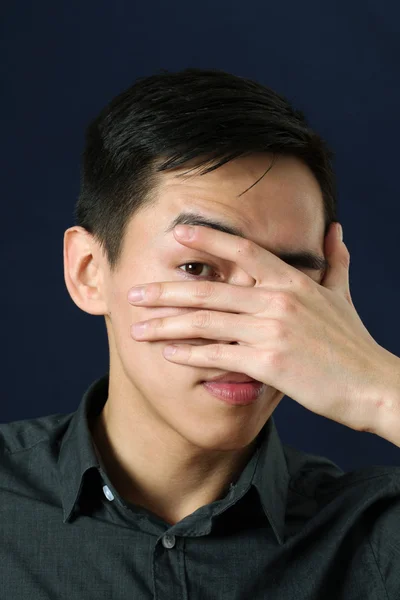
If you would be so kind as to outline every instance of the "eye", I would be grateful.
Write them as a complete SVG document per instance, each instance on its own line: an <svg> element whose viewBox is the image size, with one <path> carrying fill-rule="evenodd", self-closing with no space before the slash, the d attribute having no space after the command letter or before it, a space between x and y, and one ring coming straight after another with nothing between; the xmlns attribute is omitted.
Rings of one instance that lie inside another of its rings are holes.
<svg viewBox="0 0 400 600"><path fill-rule="evenodd" d="M204 267L206 267L211 270L215 275L216 271L215 270L212 266L205 263L197 262L189 262L180 266L179 269L183 267L190 267L189 271L187 274L190 276L197 277L201 277L200 273L203 271ZM207 278L207 275L203 276Z"/></svg>

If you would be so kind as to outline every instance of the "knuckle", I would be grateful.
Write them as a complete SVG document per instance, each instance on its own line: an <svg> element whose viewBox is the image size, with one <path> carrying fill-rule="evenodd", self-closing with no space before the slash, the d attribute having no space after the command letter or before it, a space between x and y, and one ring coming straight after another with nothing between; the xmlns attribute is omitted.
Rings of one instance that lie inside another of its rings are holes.
<svg viewBox="0 0 400 600"><path fill-rule="evenodd" d="M258 254L257 247L252 241L246 238L238 238L237 245L237 253L243 254L247 257L251 258L255 258Z"/></svg>
<svg viewBox="0 0 400 600"><path fill-rule="evenodd" d="M148 300L155 300L161 298L163 294L164 290L164 288L162 284L158 282L153 282L149 284L146 284L145 299Z"/></svg>
<svg viewBox="0 0 400 600"><path fill-rule="evenodd" d="M278 320L273 320L269 323L268 330L268 335L274 338L279 339L285 339L287 334L287 331L285 326L283 322Z"/></svg>
<svg viewBox="0 0 400 600"><path fill-rule="evenodd" d="M340 260L342 264L346 269L349 268L350 264L350 254L347 248L346 246L346 249L347 251L342 255Z"/></svg>
<svg viewBox="0 0 400 600"><path fill-rule="evenodd" d="M276 308L280 312L285 313L289 312L292 313L295 309L296 305L295 298L293 292L289 291L280 291L273 295L273 302Z"/></svg>
<svg viewBox="0 0 400 600"><path fill-rule="evenodd" d="M305 274L299 272L297 276L296 288L302 293L307 294L307 295L313 292L315 287L314 284L313 280Z"/></svg>
<svg viewBox="0 0 400 600"><path fill-rule="evenodd" d="M209 299L215 294L215 288L212 282L206 281L202 282L195 283L194 290L194 295L198 300L199 306L202 306Z"/></svg>
<svg viewBox="0 0 400 600"><path fill-rule="evenodd" d="M355 308L352 299L351 294L349 290L346 290L345 295L345 297L349 304Z"/></svg>
<svg viewBox="0 0 400 600"><path fill-rule="evenodd" d="M165 323L165 319L163 318L156 318L149 321L148 320L147 328L153 330L157 329L157 330L162 328L163 327Z"/></svg>
<svg viewBox="0 0 400 600"><path fill-rule="evenodd" d="M265 306L269 306L274 296L274 292L269 289L259 287L261 288L257 288L261 301Z"/></svg>
<svg viewBox="0 0 400 600"><path fill-rule="evenodd" d="M271 369L273 371L279 374L283 370L284 362L284 357L282 351L275 349L265 354L265 358L266 364L267 369Z"/></svg>
<svg viewBox="0 0 400 600"><path fill-rule="evenodd" d="M211 362L220 360L223 357L224 349L223 345L219 344L212 344L210 350L209 358Z"/></svg>
<svg viewBox="0 0 400 600"><path fill-rule="evenodd" d="M188 354L186 359L189 364L193 358L193 347L190 345L188 345L187 352L188 350Z"/></svg>
<svg viewBox="0 0 400 600"><path fill-rule="evenodd" d="M211 311L205 310L201 310L203 311L197 311L193 313L193 327L203 329L208 328L211 324L212 315L211 317Z"/></svg>
<svg viewBox="0 0 400 600"><path fill-rule="evenodd" d="M208 281L204 281L202 282L198 282L196 286L195 287L195 292L196 296L201 297L211 297L214 292L214 286L212 282Z"/></svg>

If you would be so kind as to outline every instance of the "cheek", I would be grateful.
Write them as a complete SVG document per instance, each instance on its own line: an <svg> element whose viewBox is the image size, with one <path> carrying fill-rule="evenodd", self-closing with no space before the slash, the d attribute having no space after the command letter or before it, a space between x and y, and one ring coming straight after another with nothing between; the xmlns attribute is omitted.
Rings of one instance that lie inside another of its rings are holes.
<svg viewBox="0 0 400 600"><path fill-rule="evenodd" d="M112 330L117 346L132 350L132 345L139 347L139 343L143 350L143 344L133 339L130 333L131 326L140 321L144 321L158 318L178 316L199 309L184 307L160 306L140 306L130 304L127 298L129 288L122 290L113 290L109 304L109 317ZM149 349L158 347L159 344L166 345L168 340L153 342Z"/></svg>

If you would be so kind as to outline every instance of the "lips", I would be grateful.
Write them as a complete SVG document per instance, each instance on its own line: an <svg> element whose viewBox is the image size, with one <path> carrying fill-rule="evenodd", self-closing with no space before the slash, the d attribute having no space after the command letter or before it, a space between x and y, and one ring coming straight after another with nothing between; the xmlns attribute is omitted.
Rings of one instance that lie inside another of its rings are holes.
<svg viewBox="0 0 400 600"><path fill-rule="evenodd" d="M206 380L207 382L232 383L241 383L252 382L261 383L256 380L242 373L229 372L222 375Z"/></svg>

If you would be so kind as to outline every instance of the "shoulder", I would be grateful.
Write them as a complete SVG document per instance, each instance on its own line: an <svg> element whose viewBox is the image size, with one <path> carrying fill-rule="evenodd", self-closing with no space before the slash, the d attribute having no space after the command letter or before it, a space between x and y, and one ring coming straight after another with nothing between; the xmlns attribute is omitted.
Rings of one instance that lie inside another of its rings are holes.
<svg viewBox="0 0 400 600"><path fill-rule="evenodd" d="M0 494L14 495L29 492L31 496L32 487L41 487L43 477L47 479L51 477L57 465L60 443L71 419L72 413L67 415L59 413L36 418L14 421L7 423L0 423Z"/></svg>
<svg viewBox="0 0 400 600"><path fill-rule="evenodd" d="M285 445L284 450L291 478L289 487L294 497L291 501L297 509L300 504L304 509L308 508L310 517L320 514L329 515L330 527L333 523L340 524L341 533L353 531L359 549L362 543L367 543L370 547L388 594L388 598L398 598L400 586L400 466L377 466L363 467L346 473L337 465L326 457L309 454Z"/></svg>
<svg viewBox="0 0 400 600"><path fill-rule="evenodd" d="M376 490L378 495L384 490L386 494L400 493L400 467L394 466L368 466L346 472L329 458L304 452L289 445L284 445L284 451L290 477L290 487L295 491L306 496L321 497L327 497L347 493L364 496L367 490Z"/></svg>
<svg viewBox="0 0 400 600"><path fill-rule="evenodd" d="M71 414L56 413L56 414L48 415L31 419L18 420L7 423L0 423L0 455L13 454L23 451L32 450L36 445L49 443L55 437L59 437L60 433L63 428L63 425L68 426Z"/></svg>

